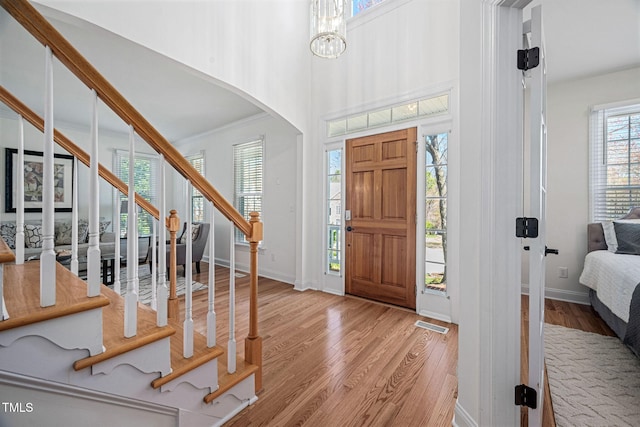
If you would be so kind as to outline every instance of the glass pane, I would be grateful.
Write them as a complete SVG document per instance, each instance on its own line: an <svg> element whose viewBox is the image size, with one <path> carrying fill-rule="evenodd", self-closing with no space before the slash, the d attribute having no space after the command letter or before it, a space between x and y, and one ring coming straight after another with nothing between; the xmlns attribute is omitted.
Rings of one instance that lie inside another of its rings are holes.
<svg viewBox="0 0 640 427"><path fill-rule="evenodd" d="M611 141L612 140L627 139L629 136L629 116L619 116L617 117L611 117L607 119L607 140Z"/></svg>
<svg viewBox="0 0 640 427"><path fill-rule="evenodd" d="M333 225L341 225L341 215L342 211L341 206L341 200L340 199L336 200L329 200L329 207L328 224Z"/></svg>
<svg viewBox="0 0 640 427"><path fill-rule="evenodd" d="M632 115L630 119L630 136L633 140L634 139L640 138L640 114L635 114L637 115Z"/></svg>
<svg viewBox="0 0 640 427"><path fill-rule="evenodd" d="M629 143L630 157L629 161L633 163L640 163L640 139L632 139Z"/></svg>
<svg viewBox="0 0 640 427"><path fill-rule="evenodd" d="M636 163L632 163L630 164L629 165L629 185L636 186L640 185L640 164Z"/></svg>
<svg viewBox="0 0 640 427"><path fill-rule="evenodd" d="M447 164L448 138L448 133L442 133L440 134L429 135L425 136L426 150L426 165Z"/></svg>
<svg viewBox="0 0 640 427"><path fill-rule="evenodd" d="M423 116L426 115L433 115L448 112L448 102L449 98L448 94L447 94L436 97L422 100L418 102L419 110L419 115Z"/></svg>
<svg viewBox="0 0 640 427"><path fill-rule="evenodd" d="M340 119L342 120L337 120L329 122L328 125L328 136L336 136L345 134L347 131L347 124L345 119Z"/></svg>
<svg viewBox="0 0 640 427"><path fill-rule="evenodd" d="M371 127L375 126L379 126L391 123L391 109L380 110L375 112L369 113L369 126Z"/></svg>
<svg viewBox="0 0 640 427"><path fill-rule="evenodd" d="M629 175L628 164L622 165L607 165L606 169L607 173L607 185L628 185L629 179Z"/></svg>
<svg viewBox="0 0 640 427"><path fill-rule="evenodd" d="M339 273L341 269L341 256L340 258L341 252L339 251L333 251L329 250L327 258L328 262L328 271L332 272Z"/></svg>
<svg viewBox="0 0 640 427"><path fill-rule="evenodd" d="M392 108L392 117L393 121L399 121L407 119L416 117L418 110L417 103L413 103L404 105Z"/></svg>
<svg viewBox="0 0 640 427"><path fill-rule="evenodd" d="M425 221L425 226L428 232L435 230L446 230L446 218L447 200L443 198L441 199L426 199L425 206L426 210Z"/></svg>
<svg viewBox="0 0 640 427"><path fill-rule="evenodd" d="M328 165L329 163L329 172L328 170L329 175L339 175L341 172L341 154L342 154L341 150L333 150L328 152L329 158Z"/></svg>
<svg viewBox="0 0 640 427"><path fill-rule="evenodd" d="M192 216L194 222L204 222L204 200L203 196L199 195L200 196L192 196Z"/></svg>
<svg viewBox="0 0 640 427"><path fill-rule="evenodd" d="M352 16L356 16L359 13L370 8L371 7L382 2L384 0L352 0Z"/></svg>
<svg viewBox="0 0 640 427"><path fill-rule="evenodd" d="M363 129L367 128L368 124L368 119L367 121L368 115L363 113L362 115L355 116L347 118L347 127L348 131L354 131Z"/></svg>
<svg viewBox="0 0 640 427"><path fill-rule="evenodd" d="M621 140L617 141L609 141L607 144L607 148L606 152L607 158L606 162L609 164L623 164L629 162L629 146L627 140Z"/></svg>

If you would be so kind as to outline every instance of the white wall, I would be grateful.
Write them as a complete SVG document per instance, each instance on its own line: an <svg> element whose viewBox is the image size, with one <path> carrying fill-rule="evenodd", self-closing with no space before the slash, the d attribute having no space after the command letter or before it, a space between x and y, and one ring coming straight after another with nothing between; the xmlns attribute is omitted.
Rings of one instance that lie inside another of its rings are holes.
<svg viewBox="0 0 640 427"><path fill-rule="evenodd" d="M457 85L459 44L458 19L458 2L449 0L396 0L375 6L384 12L365 15L347 23L347 51L336 60L312 58L311 95L313 101L310 105L312 131L305 136L305 150L303 154L304 182L304 213L303 277L297 286L301 288L322 288L323 209L322 190L323 177L322 163L326 131L323 120L330 116L339 116L368 110L374 106L389 105L427 93L435 88L451 87Z"/></svg>
<svg viewBox="0 0 640 427"><path fill-rule="evenodd" d="M587 237L586 230L589 220L588 167L589 155L588 122L590 106L636 98L640 98L640 67L571 81L559 82L548 86L547 108L548 136L548 174L547 243L549 247L559 249L559 255L549 255L546 261L547 265L546 284L548 297L588 303L588 289L578 281L587 251ZM558 267L568 267L569 277L565 279L559 278ZM524 256L523 284L528 285L528 267Z"/></svg>
<svg viewBox="0 0 640 427"><path fill-rule="evenodd" d="M203 151L205 156L205 176L227 200L233 202L233 145L253 140L264 135L264 176L263 211L261 216L264 226L264 239L259 250L258 266L260 275L291 283L295 282L296 268L296 234L295 230L297 181L296 174L297 142L297 131L287 123L280 119L274 119L264 113L249 120L176 143L179 150L187 156ZM215 221L215 258L218 263L228 266L229 258L230 229L229 222L220 213L216 212ZM184 179L173 176L173 185L175 196L173 206L178 206L179 216L184 210ZM236 245L236 264L238 269L249 271L249 254L247 245ZM205 213L208 223L210 209L208 205ZM210 258L208 247L205 251L205 257Z"/></svg>
<svg viewBox="0 0 640 427"><path fill-rule="evenodd" d="M76 1L40 0L41 3L86 20L185 64L230 85L231 90L254 98L268 110L281 115L301 130L306 127L308 116L304 107L308 92L308 78L310 65L308 23L309 4L305 0L238 1L232 0L198 1L191 0L169 1L107 2L100 0Z"/></svg>

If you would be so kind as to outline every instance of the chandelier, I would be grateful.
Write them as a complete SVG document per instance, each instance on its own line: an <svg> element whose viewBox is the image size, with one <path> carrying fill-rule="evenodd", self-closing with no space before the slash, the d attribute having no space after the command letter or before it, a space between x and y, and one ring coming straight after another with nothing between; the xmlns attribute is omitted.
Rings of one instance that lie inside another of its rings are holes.
<svg viewBox="0 0 640 427"><path fill-rule="evenodd" d="M314 55L324 58L336 58L342 54L346 48L346 29L345 0L312 0L311 9L311 33L310 48Z"/></svg>

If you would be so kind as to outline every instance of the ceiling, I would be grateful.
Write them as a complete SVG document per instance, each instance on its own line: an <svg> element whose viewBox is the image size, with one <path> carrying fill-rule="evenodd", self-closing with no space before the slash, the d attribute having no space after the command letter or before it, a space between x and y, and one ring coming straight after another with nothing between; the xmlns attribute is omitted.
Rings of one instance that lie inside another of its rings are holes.
<svg viewBox="0 0 640 427"><path fill-rule="evenodd" d="M547 60L547 76L550 83L600 74L607 72L640 66L640 0L534 0L524 11L525 19L530 18L530 8L542 4L543 24L545 39L545 48Z"/></svg>
<svg viewBox="0 0 640 427"><path fill-rule="evenodd" d="M54 18L48 17L50 21L71 43L167 140L174 142L215 129L263 113L262 109L228 89L221 86L213 79L166 57L89 23L75 19L67 19L63 22ZM0 83L19 99L39 114L43 113L44 73L44 48L0 7ZM54 116L56 121L74 125L88 126L91 121L91 96L89 90L62 65L54 61ZM105 106L101 106L99 113L100 128L125 133L128 127Z"/></svg>
<svg viewBox="0 0 640 427"><path fill-rule="evenodd" d="M212 78L105 30L80 20L71 19L51 19L54 25L168 140L174 142L239 121L264 112L250 101L222 86ZM542 4L547 57L548 81L551 83L640 66L640 0L533 0L532 5ZM42 114L42 104L44 59L43 48L12 19L4 10L0 8L0 83L39 114ZM90 121L90 95L87 89L63 67L58 64L54 67L55 91L66 95L55 97L55 119L62 122L88 125ZM126 126L105 107L100 114L100 127L120 132L126 132ZM524 12L526 17L531 4ZM88 106L79 109L78 105Z"/></svg>

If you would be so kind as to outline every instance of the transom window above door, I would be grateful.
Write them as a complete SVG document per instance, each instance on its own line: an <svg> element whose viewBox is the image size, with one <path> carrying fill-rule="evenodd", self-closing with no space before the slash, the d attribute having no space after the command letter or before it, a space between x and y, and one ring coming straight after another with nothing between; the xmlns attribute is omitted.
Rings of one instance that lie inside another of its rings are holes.
<svg viewBox="0 0 640 427"><path fill-rule="evenodd" d="M449 111L449 95L448 93L403 103L380 108L332 120L327 121L327 137L334 137L376 128L406 121L447 114Z"/></svg>

